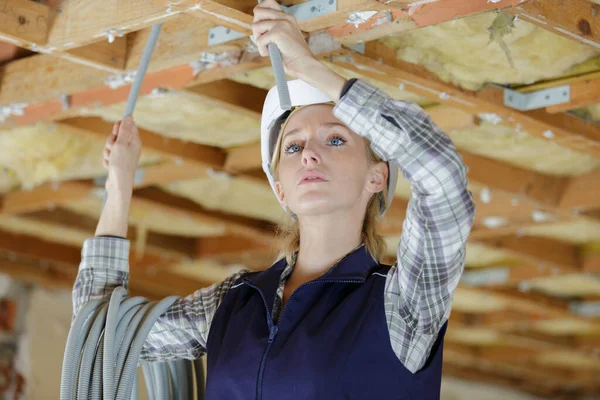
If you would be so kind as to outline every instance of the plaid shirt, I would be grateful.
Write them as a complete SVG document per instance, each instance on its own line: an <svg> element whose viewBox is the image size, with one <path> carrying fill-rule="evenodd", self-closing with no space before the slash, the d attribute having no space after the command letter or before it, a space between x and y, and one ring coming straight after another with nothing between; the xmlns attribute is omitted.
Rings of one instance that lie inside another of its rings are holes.
<svg viewBox="0 0 600 400"><path fill-rule="evenodd" d="M475 209L471 194L467 188L466 169L452 142L432 121L420 107L412 103L394 100L380 90L361 80L352 80L346 87L339 102L334 109L334 115L357 133L369 139L375 152L384 160L395 162L412 185L412 191L397 252L397 261L387 273L385 287L385 313L393 351L406 368L414 373L423 367L442 326L449 318L453 294L459 282L464 266L466 241L472 225ZM222 282L199 290L177 301L157 322L150 333L142 351L142 359L152 361L179 358L193 359L202 355L205 351L211 321L225 295L250 270L244 270L232 275ZM129 241L120 238L97 237L86 240L82 250L82 260L73 291L74 316L89 300L108 297L116 286L128 287L129 275L128 271ZM284 285L294 266L287 266L281 276L272 315L276 319L280 311Z"/></svg>

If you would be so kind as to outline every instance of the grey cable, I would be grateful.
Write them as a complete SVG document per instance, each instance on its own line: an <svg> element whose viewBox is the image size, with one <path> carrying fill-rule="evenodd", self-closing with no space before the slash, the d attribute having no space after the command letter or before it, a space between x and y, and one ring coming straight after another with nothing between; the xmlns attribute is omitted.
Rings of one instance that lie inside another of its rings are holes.
<svg viewBox="0 0 600 400"><path fill-rule="evenodd" d="M129 400L138 398L137 381L137 369L143 346L152 327L156 322L178 298L173 296L164 299L157 303L149 303L145 298L123 298L128 293L124 287L117 287L113 292L109 301L93 300L84 305L72 323L64 353L60 391L60 400L89 399L93 400L110 399ZM186 360L176 360L169 363L146 363L142 364L150 399L188 399L193 392L192 369L204 379L203 371L199 371L197 363ZM124 116L132 115L150 59L163 24L158 24L153 26L131 87L125 110ZM280 74L275 77L281 83L281 75L287 92L287 85L279 53L279 61ZM204 380L198 383L198 399L203 399Z"/></svg>
<svg viewBox="0 0 600 400"><path fill-rule="evenodd" d="M143 80L145 75L153 52L156 44L163 24L161 23L152 26L150 34L148 38L133 81L132 85L130 89L123 116L124 117L132 115L137 101ZM106 189L103 193L103 209L107 200Z"/></svg>
<svg viewBox="0 0 600 400"><path fill-rule="evenodd" d="M275 43L269 43L267 46L274 75L280 103L280 107L284 110L291 110L291 101L283 62L280 50ZM259 5L262 0L258 0Z"/></svg>
<svg viewBox="0 0 600 400"><path fill-rule="evenodd" d="M126 294L126 290L122 287L117 287L113 292L110 299L108 314L107 313L106 327L104 339L103 352L104 363L103 370L104 392L106 397L113 398L115 389L113 384L115 379L114 360L114 344L117 325L117 318L120 310L118 306L121 302L122 297Z"/></svg>
<svg viewBox="0 0 600 400"><path fill-rule="evenodd" d="M172 305L179 298L175 296L168 297L158 302L150 302L142 298L122 298L126 292L124 288L119 287L114 290L109 300L101 301L96 300L86 303L73 322L65 350L60 398L69 400L86 399L98 400L103 399L113 399L124 400L137 399L137 368L144 343L154 324ZM196 366L196 373L204 373L198 370L197 365L188 360L175 360L167 362L142 363L149 395L151 399L187 399L193 397L192 369ZM197 386L203 388L204 384L203 379ZM106 344L112 342L112 348ZM113 382L107 383L110 378Z"/></svg>
<svg viewBox="0 0 600 400"><path fill-rule="evenodd" d="M163 23L152 26L150 34L147 40L146 45L133 81L130 91L123 116L132 115L135 107L141 86L144 77L160 32Z"/></svg>
<svg viewBox="0 0 600 400"><path fill-rule="evenodd" d="M280 102L280 107L284 110L291 110L291 100L282 58L279 48L273 43L267 45L275 79Z"/></svg>

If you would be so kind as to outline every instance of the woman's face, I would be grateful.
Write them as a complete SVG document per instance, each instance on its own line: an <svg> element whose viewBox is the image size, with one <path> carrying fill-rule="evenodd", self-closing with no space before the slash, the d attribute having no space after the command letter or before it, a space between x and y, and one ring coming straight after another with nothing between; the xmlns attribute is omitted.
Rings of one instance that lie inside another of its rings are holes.
<svg viewBox="0 0 600 400"><path fill-rule="evenodd" d="M313 105L302 108L293 114L285 127L280 148L280 159L278 169L276 187L281 202L297 215L320 215L333 212L346 211L364 212L371 196L384 189L388 173L386 164L382 162L376 163L370 162L367 155L368 142L364 138L353 132L332 114L333 105Z"/></svg>

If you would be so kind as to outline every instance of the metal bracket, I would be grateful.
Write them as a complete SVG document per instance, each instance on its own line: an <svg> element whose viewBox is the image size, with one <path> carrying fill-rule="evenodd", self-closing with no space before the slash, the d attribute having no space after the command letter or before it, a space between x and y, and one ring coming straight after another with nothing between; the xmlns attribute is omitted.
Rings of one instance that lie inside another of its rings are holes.
<svg viewBox="0 0 600 400"><path fill-rule="evenodd" d="M244 37L248 36L247 35L223 26L217 26L210 29L208 35L208 44L209 46L218 44L230 41Z"/></svg>
<svg viewBox="0 0 600 400"><path fill-rule="evenodd" d="M364 42L362 43L357 43L353 45L347 46L347 47L356 52L363 54L365 54L365 44Z"/></svg>
<svg viewBox="0 0 600 400"><path fill-rule="evenodd" d="M295 16L298 22L321 16L337 11L337 0L311 0L300 4L289 6L282 5L283 12ZM248 36L244 34L223 26L217 26L210 29L208 33L208 42L209 46L219 44Z"/></svg>
<svg viewBox="0 0 600 400"><path fill-rule="evenodd" d="M321 16L337 11L337 0L311 0L306 2L291 6L282 6L282 8L286 13L294 16L298 22Z"/></svg>
<svg viewBox="0 0 600 400"><path fill-rule="evenodd" d="M569 102L570 100L570 84L526 93L522 93L508 88L504 88L504 104L509 107L522 111L526 111Z"/></svg>

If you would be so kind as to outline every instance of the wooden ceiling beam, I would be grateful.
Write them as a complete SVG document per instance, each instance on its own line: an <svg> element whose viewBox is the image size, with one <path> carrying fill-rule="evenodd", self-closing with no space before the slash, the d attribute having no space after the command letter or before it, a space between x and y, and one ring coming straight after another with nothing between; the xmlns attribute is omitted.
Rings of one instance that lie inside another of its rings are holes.
<svg viewBox="0 0 600 400"><path fill-rule="evenodd" d="M561 78L530 85L527 85L515 88L518 92L525 93L564 86L569 86L570 98L568 102L545 107L545 111L552 114L563 112L579 108L583 108L600 102L600 71L595 71L589 73Z"/></svg>
<svg viewBox="0 0 600 400"><path fill-rule="evenodd" d="M151 301L159 300L165 297L173 295L184 297L203 287L209 286L214 282L183 277L164 270L150 271L133 268L130 273L129 290L129 296L142 296ZM77 265L59 266L53 263L41 265L37 262L28 260L8 260L0 257L0 273L4 273L17 280L51 289L61 289L72 290L77 273Z"/></svg>
<svg viewBox="0 0 600 400"><path fill-rule="evenodd" d="M51 10L47 5L41 4L27 0L5 0L0 11L0 40L18 45L23 41L39 44L46 43L50 26L50 18Z"/></svg>
<svg viewBox="0 0 600 400"><path fill-rule="evenodd" d="M225 234L230 235L240 236L251 240L258 244L272 245L274 229L272 224L256 220L246 217L229 215L216 211L208 211L193 201L172 195L158 189L150 188L135 191L132 201L132 207L139 205L151 208L157 212L164 212L182 214L189 218L196 219L202 223L224 225L225 229Z"/></svg>
<svg viewBox="0 0 600 400"><path fill-rule="evenodd" d="M143 148L155 154L198 167L217 169L221 169L225 162L225 155L220 149L213 147L167 137L147 130L142 128L138 128ZM64 120L58 123L59 128L67 132L76 134L87 137L92 137L104 141L108 136L112 130L113 125L99 117L77 117Z"/></svg>
<svg viewBox="0 0 600 400"><path fill-rule="evenodd" d="M0 236L0 248L4 251L27 257L31 257L44 262L50 262L74 265L78 265L81 258L81 249L73 246L62 244L58 242L51 242L28 235L14 233L4 230ZM173 257L166 257L160 252L147 251L141 258L137 257L135 250L132 245L130 256L132 267L137 267L155 265L159 265L173 261Z"/></svg>
<svg viewBox="0 0 600 400"><path fill-rule="evenodd" d="M478 242L494 248L505 250L518 255L520 259L527 260L537 265L542 265L550 268L554 267L566 272L581 272L583 268L582 257L578 247L556 240L530 236L508 236L479 240Z"/></svg>
<svg viewBox="0 0 600 400"><path fill-rule="evenodd" d="M379 11L373 15L356 23L344 21L340 24L328 27L326 31L344 45L350 45L375 40L381 37L393 35L410 30L438 24L486 11L498 10L522 4L525 0L499 0L492 2L453 0L440 0L433 2L414 2L415 4L398 5Z"/></svg>
<svg viewBox="0 0 600 400"><path fill-rule="evenodd" d="M585 45L600 49L600 9L600 5L593 1L581 0L571 0L567 1L557 0L538 0L521 4L507 11L517 15L523 20L560 35Z"/></svg>
<svg viewBox="0 0 600 400"><path fill-rule="evenodd" d="M41 185L31 190L23 190L6 193L0 200L0 214L19 214L41 210L52 209L70 201L75 201L98 195L104 191L103 187L95 185L90 179L80 181L67 181L56 184L50 183ZM165 184L173 181L193 179L202 176L207 172L205 167L197 167L192 163L186 164L178 162L164 162L164 163L138 168L138 177L134 182L134 189L142 188L154 185Z"/></svg>
<svg viewBox="0 0 600 400"><path fill-rule="evenodd" d="M356 72L395 86L403 86L407 90L444 104L455 106L473 114L486 113L495 114L501 118L503 123L516 129L520 129L545 140L550 140L559 145L600 158L600 127L566 114L555 115L537 111L521 112L504 106L503 93L502 89L489 86L479 92L473 92L455 87L441 80L423 67L407 63L396 58L395 50L378 42L371 42L366 45L365 55L346 50L336 51L325 60L345 69Z"/></svg>
<svg viewBox="0 0 600 400"><path fill-rule="evenodd" d="M581 176L570 178L561 193L558 206L563 209L578 209L579 212L588 209L600 209L600 168L590 173Z"/></svg>

